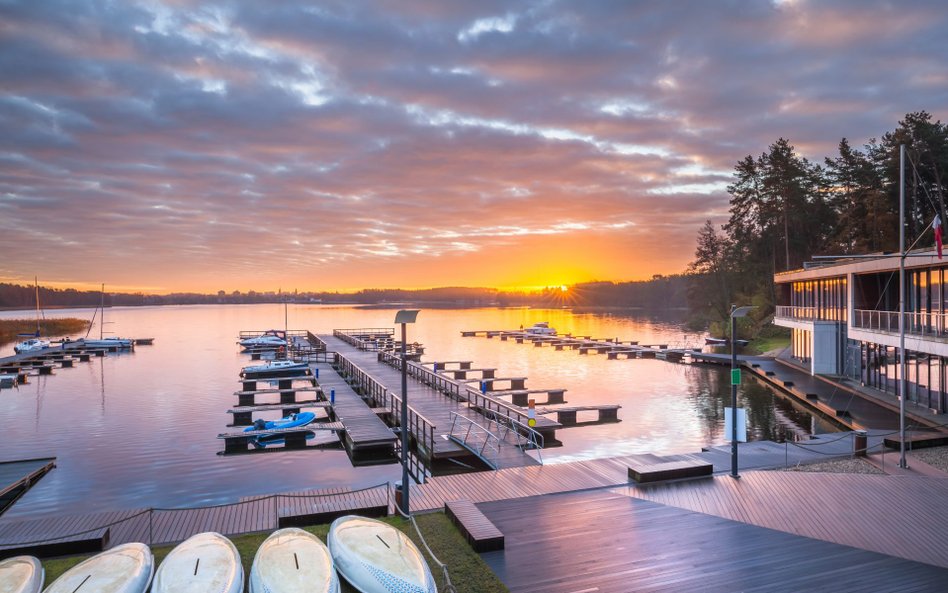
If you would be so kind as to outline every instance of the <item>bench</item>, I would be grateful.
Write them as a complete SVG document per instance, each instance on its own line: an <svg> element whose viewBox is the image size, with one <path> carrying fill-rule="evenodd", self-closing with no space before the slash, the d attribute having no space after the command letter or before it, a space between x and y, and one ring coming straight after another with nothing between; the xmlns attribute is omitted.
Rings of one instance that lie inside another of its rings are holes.
<svg viewBox="0 0 948 593"><path fill-rule="evenodd" d="M386 489L372 489L352 492L329 493L324 491L320 497L316 493L300 496L288 495L286 500L279 500L282 504L278 510L278 528L298 527L328 523L340 517L351 514L369 517L384 517L388 515L388 495Z"/></svg>
<svg viewBox="0 0 948 593"><path fill-rule="evenodd" d="M642 463L628 467L628 477L638 483L645 483L676 479L703 477L711 476L713 472L713 464L701 461L689 460L680 460L655 463Z"/></svg>
<svg viewBox="0 0 948 593"><path fill-rule="evenodd" d="M445 502L445 514L458 528L476 552L485 552L504 549L504 536L490 520L469 500L455 500Z"/></svg>

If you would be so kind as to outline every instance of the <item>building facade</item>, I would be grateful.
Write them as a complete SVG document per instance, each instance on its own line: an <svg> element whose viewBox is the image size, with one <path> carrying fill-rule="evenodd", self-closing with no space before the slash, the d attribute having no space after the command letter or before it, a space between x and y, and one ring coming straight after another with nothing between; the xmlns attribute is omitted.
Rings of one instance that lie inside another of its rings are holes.
<svg viewBox="0 0 948 593"><path fill-rule="evenodd" d="M812 374L846 376L883 391L898 395L899 383L899 255L881 255L877 258L843 259L799 270L777 274L774 278L777 304L774 324L791 329L792 357L809 366ZM907 401L915 402L938 413L948 413L948 263L948 259L939 260L933 251L911 252L906 259L905 326Z"/></svg>

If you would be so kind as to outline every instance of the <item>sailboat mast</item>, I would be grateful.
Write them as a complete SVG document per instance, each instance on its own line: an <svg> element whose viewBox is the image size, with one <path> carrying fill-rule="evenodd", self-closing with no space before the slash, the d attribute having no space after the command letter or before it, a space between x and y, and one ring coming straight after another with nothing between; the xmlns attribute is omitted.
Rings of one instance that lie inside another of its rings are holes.
<svg viewBox="0 0 948 593"><path fill-rule="evenodd" d="M38 281L38 277L35 276L34 279L35 291L36 313L36 335L37 339L41 335L40 326L40 307L39 302Z"/></svg>
<svg viewBox="0 0 948 593"><path fill-rule="evenodd" d="M101 284L100 297L100 307L101 311L100 318L100 340L104 339L104 284L105 283Z"/></svg>

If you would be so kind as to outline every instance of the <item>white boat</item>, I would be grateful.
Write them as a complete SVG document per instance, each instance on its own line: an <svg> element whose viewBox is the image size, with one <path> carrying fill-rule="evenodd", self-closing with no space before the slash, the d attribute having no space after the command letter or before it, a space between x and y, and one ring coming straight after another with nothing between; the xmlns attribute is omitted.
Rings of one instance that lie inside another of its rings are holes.
<svg viewBox="0 0 948 593"><path fill-rule="evenodd" d="M276 349L282 347L286 347L287 343L285 339L275 335L264 335L240 340L239 344L246 349Z"/></svg>
<svg viewBox="0 0 948 593"><path fill-rule="evenodd" d="M309 364L306 362L297 362L290 360L273 360L261 365L256 365L244 367L240 373L240 377L254 377L263 378L296 375L304 375L310 373Z"/></svg>
<svg viewBox="0 0 948 593"><path fill-rule="evenodd" d="M0 374L0 387L18 387L18 383L19 375L15 374Z"/></svg>
<svg viewBox="0 0 948 593"><path fill-rule="evenodd" d="M427 563L421 553L404 532L378 520L349 515L337 519L332 523L328 537L328 543L334 564L340 575L361 593L436 593L437 589Z"/></svg>
<svg viewBox="0 0 948 593"><path fill-rule="evenodd" d="M95 339L80 338L77 342L86 347L93 348L110 348L129 349L133 348L134 343L133 339L113 337L103 337L105 338Z"/></svg>
<svg viewBox="0 0 948 593"><path fill-rule="evenodd" d="M40 338L40 307L38 285L38 281L35 277L34 281L35 287L36 313L36 329L35 334L21 334L21 336L30 336L30 339L18 343L14 345L14 350L16 354L41 351L50 347L50 341Z"/></svg>
<svg viewBox="0 0 948 593"><path fill-rule="evenodd" d="M0 593L41 593L45 575L44 570L39 560L32 556L17 556L0 561Z"/></svg>
<svg viewBox="0 0 948 593"><path fill-rule="evenodd" d="M32 338L19 343L14 346L14 351L18 354L41 351L50 348L50 342L47 340L39 338Z"/></svg>
<svg viewBox="0 0 948 593"><path fill-rule="evenodd" d="M285 528L274 532L261 544L256 553L250 573L249 586L249 593L339 593L339 581L327 546L315 535L298 528Z"/></svg>
<svg viewBox="0 0 948 593"><path fill-rule="evenodd" d="M115 593L146 593L154 572L154 559L149 547L143 543L129 543L120 545L98 554L78 564L66 572L45 589L44 593L74 593L78 590Z"/></svg>
<svg viewBox="0 0 948 593"><path fill-rule="evenodd" d="M525 333L535 335L544 335L555 336L557 331L549 326L548 322L539 322L534 324L534 325L523 330Z"/></svg>
<svg viewBox="0 0 948 593"><path fill-rule="evenodd" d="M233 543L227 537L215 532L205 532L193 536L178 545L167 555L158 568L151 589L151 593L243 593L244 589L244 575L239 554Z"/></svg>

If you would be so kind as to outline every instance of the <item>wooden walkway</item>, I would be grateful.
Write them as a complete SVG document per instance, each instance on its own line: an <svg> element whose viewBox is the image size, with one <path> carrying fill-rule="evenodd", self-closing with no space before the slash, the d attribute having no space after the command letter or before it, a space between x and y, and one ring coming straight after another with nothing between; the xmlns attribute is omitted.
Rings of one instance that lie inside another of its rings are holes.
<svg viewBox="0 0 948 593"><path fill-rule="evenodd" d="M55 467L55 458L41 458L35 459L0 462L0 515L41 478Z"/></svg>
<svg viewBox="0 0 948 593"><path fill-rule="evenodd" d="M470 451L448 438L454 421L453 414L457 414L476 422L485 423L484 416L463 402L448 397L436 389L419 381L412 377L408 377L408 406L427 419L434 425L434 458L463 457L470 455ZM361 350L332 335L320 335L331 350L340 353L371 375L380 383L396 394L401 394L401 371L378 361L378 352ZM513 446L508 446L496 460L505 467L511 467L539 464L537 460Z"/></svg>
<svg viewBox="0 0 948 593"><path fill-rule="evenodd" d="M841 591L930 592L943 591L948 579L948 569L910 561L842 545L806 538L607 492L597 491L528 498L483 504L478 507L505 534L505 549L481 556L513 593L627 593L631 591L679 593L734 592L776 593L808 591Z"/></svg>

